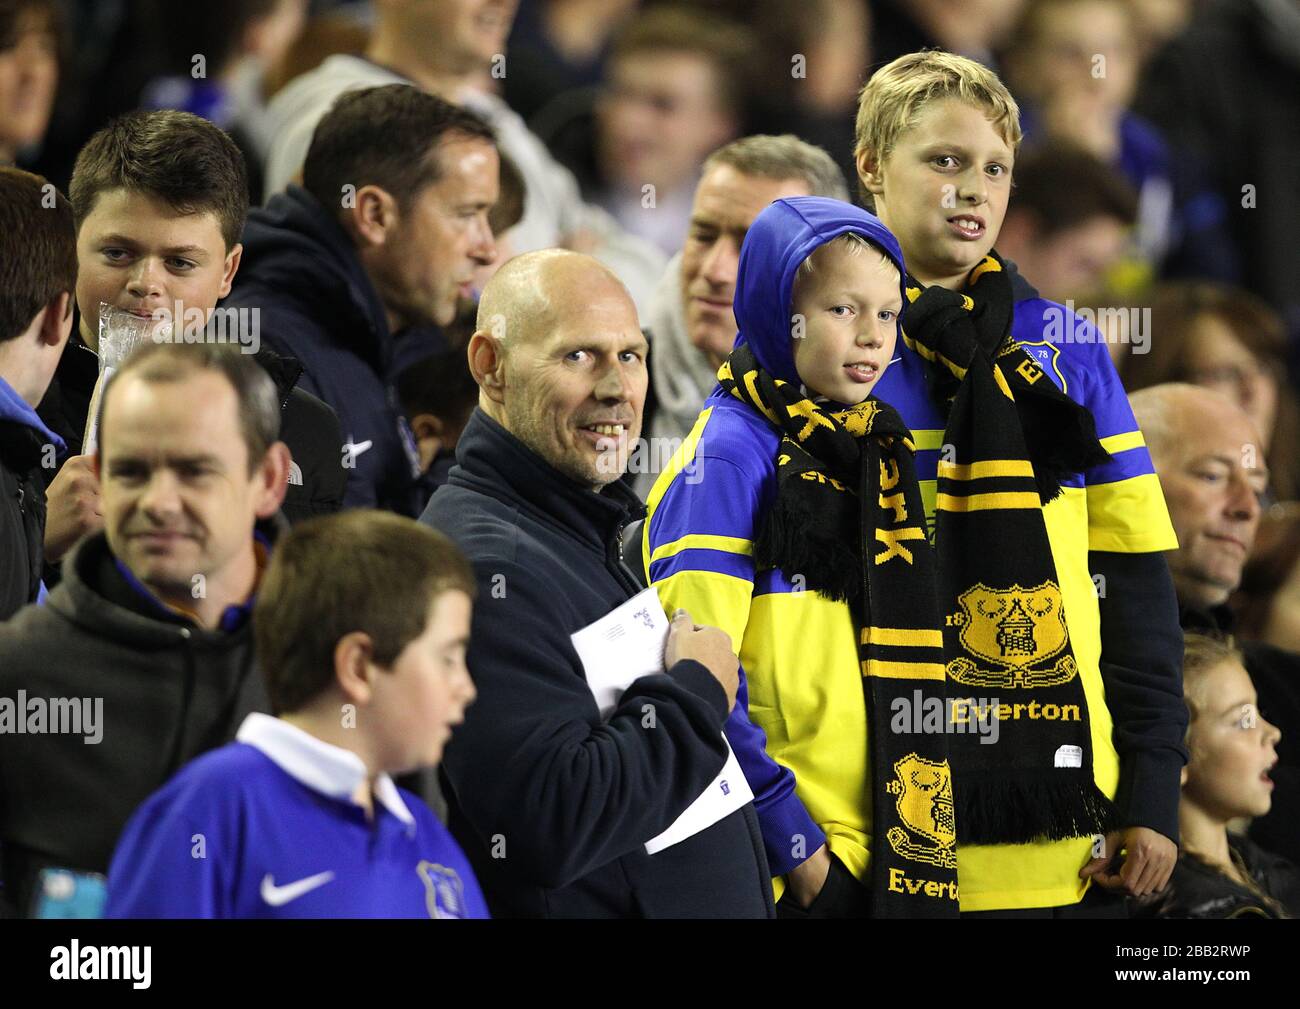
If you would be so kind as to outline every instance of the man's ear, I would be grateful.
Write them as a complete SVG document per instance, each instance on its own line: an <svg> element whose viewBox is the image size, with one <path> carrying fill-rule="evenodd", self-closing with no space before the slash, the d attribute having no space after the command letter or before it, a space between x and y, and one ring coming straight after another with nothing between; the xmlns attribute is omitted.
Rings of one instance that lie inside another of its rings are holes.
<svg viewBox="0 0 1300 1009"><path fill-rule="evenodd" d="M364 705L370 701L372 693L372 683L373 641L367 633L355 630L343 636L336 644L334 651L334 669L336 682L345 697L351 702Z"/></svg>
<svg viewBox="0 0 1300 1009"><path fill-rule="evenodd" d="M38 340L43 346L54 347L62 347L70 335L73 315L71 310L73 296L71 292L62 292L44 307L38 331Z"/></svg>
<svg viewBox="0 0 1300 1009"><path fill-rule="evenodd" d="M390 193L377 185L367 185L358 189L348 205L343 206L343 225L356 244L361 247L373 247L383 245L389 238L400 217L396 201Z"/></svg>
<svg viewBox="0 0 1300 1009"><path fill-rule="evenodd" d="M431 413L420 413L413 417L411 421L412 430L417 439L428 438L440 439L443 434L445 425L442 419Z"/></svg>
<svg viewBox="0 0 1300 1009"><path fill-rule="evenodd" d="M241 262L243 247L239 242L226 255L224 266L224 274L218 296L218 301L226 297L230 292L234 278Z"/></svg>
<svg viewBox="0 0 1300 1009"><path fill-rule="evenodd" d="M280 508L286 495L291 461L291 452L285 443L277 441L270 446L254 477L258 483L258 500L255 512L258 518L268 518L276 513Z"/></svg>
<svg viewBox="0 0 1300 1009"><path fill-rule="evenodd" d="M860 181L865 189L874 196L880 195L883 191L883 177L880 161L871 149L863 148L857 151L855 161Z"/></svg>
<svg viewBox="0 0 1300 1009"><path fill-rule="evenodd" d="M431 413L419 413L411 419L411 427L417 443L422 471L427 469L443 446L443 436L446 425L441 419Z"/></svg>
<svg viewBox="0 0 1300 1009"><path fill-rule="evenodd" d="M499 404L504 402L505 378L505 353L500 339L487 330L479 329L470 338L467 354L470 370L481 391L492 401Z"/></svg>

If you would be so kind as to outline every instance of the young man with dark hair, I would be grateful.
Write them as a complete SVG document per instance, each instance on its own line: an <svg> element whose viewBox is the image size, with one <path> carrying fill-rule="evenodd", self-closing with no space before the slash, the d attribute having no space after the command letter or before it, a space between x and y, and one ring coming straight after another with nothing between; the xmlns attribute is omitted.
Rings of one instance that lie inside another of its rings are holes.
<svg viewBox="0 0 1300 1009"><path fill-rule="evenodd" d="M264 918L347 917L484 918L488 911L468 861L447 830L416 796L395 786L390 775L438 764L444 745L476 694L465 663L475 582L469 565L447 538L408 519L370 510L356 510L299 525L280 543L267 571L254 613L258 656L276 717L251 713L240 728L237 741L194 761L137 811L116 850L109 877L108 917ZM204 858L192 856L195 831L205 838Z"/></svg>
<svg viewBox="0 0 1300 1009"><path fill-rule="evenodd" d="M428 327L452 322L458 299L471 296L476 272L497 257L488 215L498 196L499 160L491 129L474 114L405 84L351 91L320 121L307 156L302 187L294 186L251 214L244 236L244 265L226 305L259 310L268 342L304 364L303 384L337 410L346 440L341 460L348 477L345 505L379 507L415 516L421 503L416 482L421 473L414 440L393 388L400 365L439 349Z"/></svg>
<svg viewBox="0 0 1300 1009"><path fill-rule="evenodd" d="M89 140L78 156L69 192L77 226L78 272L76 290L79 323L53 383L39 409L42 419L67 442L72 455L48 488L47 559L59 560L79 537L102 527L102 513L89 455L82 454L82 439L100 366L98 354L100 304L146 319L171 318L176 339L228 340L231 327L205 329L241 264L240 238L249 204L243 157L225 132L195 115L175 111L133 112L110 123ZM294 456L285 512L291 520L338 509L345 480L339 462L341 436L331 410L300 387L301 365L262 348L262 319L253 315L237 317L234 335L274 379L282 413L283 438Z"/></svg>
<svg viewBox="0 0 1300 1009"><path fill-rule="evenodd" d="M188 760L230 739L247 713L267 710L267 697L254 669L249 612L270 548L285 524L278 514L288 485L289 450L278 438L281 414L278 389L263 367L232 347L212 344L147 343L131 356L107 384L100 415L100 441L91 471L101 488L105 529L81 541L63 565L63 577L44 606L26 608L0 628L0 700L25 729L0 732L0 903L23 914L30 910L43 870L58 868L77 873L104 873L119 832L134 809Z"/></svg>
<svg viewBox="0 0 1300 1009"><path fill-rule="evenodd" d="M61 439L46 427L34 410L51 380L71 330L71 308L76 279L75 233L69 201L42 178L16 169L0 167L0 621L40 597L45 513L41 465L52 466L65 447Z"/></svg>

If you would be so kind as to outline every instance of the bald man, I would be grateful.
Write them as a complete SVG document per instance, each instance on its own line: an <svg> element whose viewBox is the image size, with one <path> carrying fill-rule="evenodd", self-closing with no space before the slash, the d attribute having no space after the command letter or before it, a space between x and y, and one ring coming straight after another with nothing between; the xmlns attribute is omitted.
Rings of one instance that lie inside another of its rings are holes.
<svg viewBox="0 0 1300 1009"><path fill-rule="evenodd" d="M1241 581L1244 564L1254 545L1261 514L1261 500L1268 486L1268 472L1259 433L1250 419L1231 399L1199 386L1169 383L1143 389L1130 396L1130 404L1146 439L1180 545L1167 555L1179 602L1183 629L1224 635L1234 633L1234 618L1226 602ZM1300 655L1260 642L1239 640L1247 671L1254 682L1261 711L1283 731L1276 749L1280 762L1269 774L1274 784L1272 810L1250 824L1249 839L1270 851L1300 862Z"/></svg>
<svg viewBox="0 0 1300 1009"><path fill-rule="evenodd" d="M1252 547L1261 514L1260 500L1269 483L1261 438L1248 416L1228 398L1214 391L1188 384L1164 384L1141 390L1130 397L1131 406L1148 445L1180 547L1167 555L1186 627L1188 610L1209 616L1226 601L1241 579L1243 566Z"/></svg>
<svg viewBox="0 0 1300 1009"><path fill-rule="evenodd" d="M665 671L636 678L603 718L569 637L638 593L642 586L621 558L620 532L643 509L621 479L629 446L639 437L647 385L646 346L629 294L611 273L589 256L547 249L515 258L499 269L483 293L467 356L480 392L479 405L457 444L457 464L421 519L453 537L474 565L479 588L469 658L479 695L443 758L451 828L471 858L495 916L566 917L771 917L774 913L768 867L752 802L653 856L644 850L717 778L727 757L723 726L746 725L737 660L723 631L694 625L684 612L674 616L665 651Z"/></svg>

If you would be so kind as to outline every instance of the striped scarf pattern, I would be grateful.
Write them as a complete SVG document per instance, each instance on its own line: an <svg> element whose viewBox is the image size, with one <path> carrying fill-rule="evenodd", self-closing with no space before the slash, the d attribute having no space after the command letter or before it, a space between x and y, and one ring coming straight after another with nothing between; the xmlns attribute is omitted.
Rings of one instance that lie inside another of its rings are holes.
<svg viewBox="0 0 1300 1009"><path fill-rule="evenodd" d="M849 605L856 621L872 765L871 796L873 835L870 890L874 917L950 917L958 913L954 795L944 732L907 736L890 730L898 704L945 705L944 635L935 593L937 565L925 531L925 513L916 476L912 435L892 406L873 398L833 413L759 367L750 348L742 344L733 351L717 373L723 389L764 416L782 434L777 457L777 495L760 527L754 556L759 569L778 568L790 579L802 574L806 587ZM808 669L808 676L825 675L822 670Z"/></svg>
<svg viewBox="0 0 1300 1009"><path fill-rule="evenodd" d="M1027 843L1104 833L1113 821L1112 805L1094 783L1088 704L1070 641L1069 625L1042 508L1061 493L1065 477L1109 459L1098 441L1091 413L1064 394L1010 334L1013 300L1009 278L997 256L991 254L972 271L962 294L908 279L903 340L928 362L931 391L949 415L939 462L935 530L948 695L997 714L999 732L994 746L971 734L954 734L949 742L961 844Z"/></svg>

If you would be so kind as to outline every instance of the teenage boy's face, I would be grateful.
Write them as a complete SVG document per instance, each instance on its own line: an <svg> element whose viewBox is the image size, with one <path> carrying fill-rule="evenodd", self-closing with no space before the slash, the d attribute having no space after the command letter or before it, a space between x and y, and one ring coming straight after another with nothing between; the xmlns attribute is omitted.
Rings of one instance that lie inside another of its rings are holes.
<svg viewBox="0 0 1300 1009"><path fill-rule="evenodd" d="M891 360L897 338L898 318L902 308L898 270L883 256L871 249L851 251L839 243L822 247L815 254L815 271L797 280L793 309L803 326L802 335L796 330L794 342L794 362L800 378L809 389L838 403L853 405L865 400Z"/></svg>
<svg viewBox="0 0 1300 1009"><path fill-rule="evenodd" d="M217 215L209 211L182 214L152 195L121 189L103 191L82 223L77 242L78 270L76 297L81 314L80 329L83 340L94 349L98 344L98 312L102 302L144 318L152 318L157 310L166 310L178 330L186 322L184 313L197 308L206 320L220 299L228 294L242 254L242 244L227 251Z"/></svg>
<svg viewBox="0 0 1300 1009"><path fill-rule="evenodd" d="M879 165L872 161L871 151L859 153L858 173L874 196L878 216L897 237L912 275L925 284L937 283L954 289L961 286L967 273L993 248L1007 208L1014 156L1010 145L998 134L983 110L953 98L933 103L921 111L915 126L900 136L893 151Z"/></svg>
<svg viewBox="0 0 1300 1009"><path fill-rule="evenodd" d="M1204 674L1196 701L1199 713L1191 731L1184 795L1203 809L1224 820L1246 816L1262 816L1270 810L1274 785L1268 773L1278 760L1275 747L1282 733L1258 713L1256 694L1249 676L1239 663L1231 660Z"/></svg>
<svg viewBox="0 0 1300 1009"><path fill-rule="evenodd" d="M381 761L385 772L398 773L438 764L454 727L463 721L465 710L477 695L466 662L471 620L471 600L464 592L449 589L434 598L423 633L408 643L389 670L380 671L373 681L372 724L381 727Z"/></svg>

